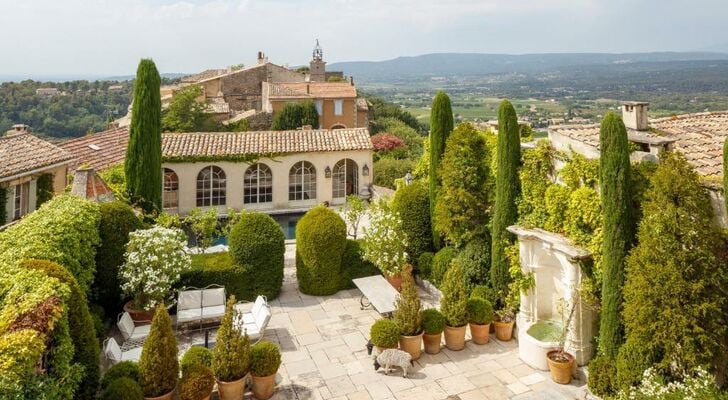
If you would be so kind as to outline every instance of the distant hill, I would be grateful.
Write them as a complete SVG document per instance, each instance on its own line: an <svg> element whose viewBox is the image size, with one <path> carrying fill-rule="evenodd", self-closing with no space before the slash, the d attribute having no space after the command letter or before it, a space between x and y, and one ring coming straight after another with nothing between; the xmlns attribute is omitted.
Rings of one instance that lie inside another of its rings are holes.
<svg viewBox="0 0 728 400"><path fill-rule="evenodd" d="M653 53L625 53L621 54L603 53L558 53L511 55L501 54L459 53L444 53L428 54L411 57L400 57L390 60L376 62L372 61L360 61L333 63L328 66L332 70L340 70L360 81L369 82L381 82L432 77L475 76L491 74L517 73L536 74L567 67L617 65L708 60L728 60L728 54L716 52L657 52Z"/></svg>
<svg viewBox="0 0 728 400"><path fill-rule="evenodd" d="M28 80L31 80L39 82L53 82L58 83L83 80L91 82L96 81L127 81L132 80L136 77L133 75L113 76L91 75L78 74L74 75L6 75L0 74L0 83L7 82L20 82ZM161 73L161 77L169 79L174 79L189 75L188 73Z"/></svg>

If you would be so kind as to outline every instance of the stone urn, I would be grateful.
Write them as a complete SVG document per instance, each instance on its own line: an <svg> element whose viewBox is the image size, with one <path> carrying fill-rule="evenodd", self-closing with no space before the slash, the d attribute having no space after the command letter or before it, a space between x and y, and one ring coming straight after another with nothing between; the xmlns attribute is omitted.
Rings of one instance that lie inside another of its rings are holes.
<svg viewBox="0 0 728 400"><path fill-rule="evenodd" d="M217 381L218 389L219 396L221 400L238 400L242 399L245 392L245 377L238 380L229 382L223 381Z"/></svg>

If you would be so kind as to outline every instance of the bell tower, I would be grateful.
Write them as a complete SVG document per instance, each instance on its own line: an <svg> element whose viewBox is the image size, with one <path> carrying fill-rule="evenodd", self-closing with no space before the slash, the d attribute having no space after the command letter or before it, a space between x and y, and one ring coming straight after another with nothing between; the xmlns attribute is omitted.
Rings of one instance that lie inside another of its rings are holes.
<svg viewBox="0 0 728 400"><path fill-rule="evenodd" d="M312 55L312 59L310 63L310 81L317 81L321 82L326 81L326 77L325 66L326 62L323 59L323 52L318 40L316 38L316 43Z"/></svg>

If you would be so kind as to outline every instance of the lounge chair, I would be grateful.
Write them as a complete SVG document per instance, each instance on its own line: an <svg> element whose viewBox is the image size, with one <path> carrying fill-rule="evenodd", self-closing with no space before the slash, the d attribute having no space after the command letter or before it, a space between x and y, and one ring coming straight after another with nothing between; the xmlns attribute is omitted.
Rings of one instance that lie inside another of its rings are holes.
<svg viewBox="0 0 728 400"><path fill-rule="evenodd" d="M137 341L142 342L149 334L151 324L141 325L136 325L128 312L123 312L118 316L117 326L119 329L125 342L130 341ZM144 322L150 322L149 320Z"/></svg>

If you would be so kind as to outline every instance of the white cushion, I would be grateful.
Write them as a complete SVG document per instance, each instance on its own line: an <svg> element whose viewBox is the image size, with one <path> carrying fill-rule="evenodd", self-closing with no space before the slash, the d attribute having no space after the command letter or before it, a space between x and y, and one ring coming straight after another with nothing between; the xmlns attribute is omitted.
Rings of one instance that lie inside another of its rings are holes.
<svg viewBox="0 0 728 400"><path fill-rule="evenodd" d="M243 314L242 315L244 324L254 323L255 320L253 314L251 313L245 313Z"/></svg>
<svg viewBox="0 0 728 400"><path fill-rule="evenodd" d="M225 313L225 305L217 305L219 306L214 306L206 307L202 308L202 318L206 319L213 318L222 318L222 317Z"/></svg>
<svg viewBox="0 0 728 400"><path fill-rule="evenodd" d="M134 336L135 325L129 313L123 312L117 324L117 325L125 341L130 338Z"/></svg>
<svg viewBox="0 0 728 400"><path fill-rule="evenodd" d="M107 358L115 362L122 361L123 354L118 344L114 338L108 338L105 345L104 352Z"/></svg>
<svg viewBox="0 0 728 400"><path fill-rule="evenodd" d="M255 323L252 323L248 324L244 324L242 328L242 332L247 334L248 336L252 338L256 338L260 335L260 331L258 327Z"/></svg>
<svg viewBox="0 0 728 400"><path fill-rule="evenodd" d="M139 361L141 356L142 351L143 347L137 347L123 352L121 357L121 361Z"/></svg>
<svg viewBox="0 0 728 400"><path fill-rule="evenodd" d="M135 326L134 330L131 336L130 335L130 339L141 339L147 337L149 334L151 326L150 324L146 324L148 325L143 325Z"/></svg>
<svg viewBox="0 0 728 400"><path fill-rule="evenodd" d="M177 308L178 312L181 310L200 309L202 302L202 290L187 290L179 293L178 297Z"/></svg>
<svg viewBox="0 0 728 400"><path fill-rule="evenodd" d="M217 288L213 289L204 289L202 292L202 307L205 307L225 305L225 292L224 288Z"/></svg>
<svg viewBox="0 0 728 400"><path fill-rule="evenodd" d="M257 296L257 297L253 306L251 310L251 313L255 315L260 309L262 307L266 304L265 298L262 296Z"/></svg>
<svg viewBox="0 0 728 400"><path fill-rule="evenodd" d="M268 321L270 317L270 311L268 307L264 307L259 310L259 311L255 316L255 322L258 327L260 331L264 330L267 325Z"/></svg>
<svg viewBox="0 0 728 400"><path fill-rule="evenodd" d="M199 307L194 309L188 309L178 310L177 315L177 322L182 322L197 321L201 319L201 310Z"/></svg>

